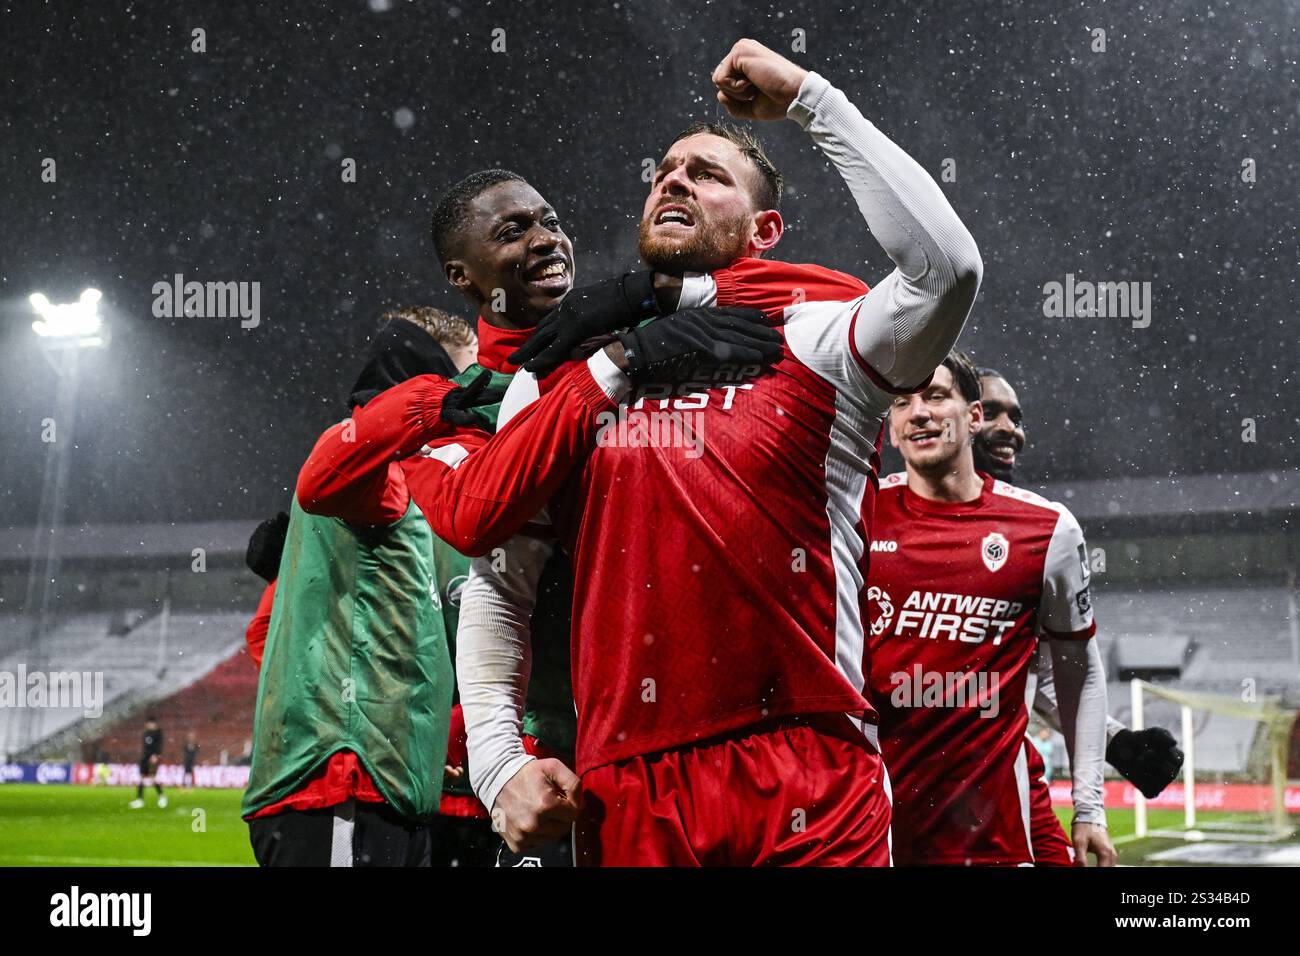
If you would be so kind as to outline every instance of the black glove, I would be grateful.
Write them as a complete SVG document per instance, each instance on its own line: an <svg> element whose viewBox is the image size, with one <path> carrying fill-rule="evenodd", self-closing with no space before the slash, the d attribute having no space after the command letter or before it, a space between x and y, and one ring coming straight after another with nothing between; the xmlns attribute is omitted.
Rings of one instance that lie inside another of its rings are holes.
<svg viewBox="0 0 1300 956"><path fill-rule="evenodd" d="M575 289L568 293L560 306L544 317L526 343L509 357L510 361L541 377L570 358L577 347L587 340L634 326L659 313L655 302L652 271L628 272L619 278Z"/></svg>
<svg viewBox="0 0 1300 956"><path fill-rule="evenodd" d="M490 428L490 423L486 423L477 411L480 407L498 404L502 401L508 382L506 377L500 375L498 383L492 384L493 374L485 369L463 387L457 387L445 395L442 402L441 419L456 426Z"/></svg>
<svg viewBox="0 0 1300 956"><path fill-rule="evenodd" d="M290 515L282 511L260 523L250 537L246 553L246 565L256 574L269 584L276 579L286 538Z"/></svg>
<svg viewBox="0 0 1300 956"><path fill-rule="evenodd" d="M1169 731L1159 726L1139 731L1126 729L1116 733L1107 746L1105 759L1141 791L1146 798L1153 799L1177 776L1183 764L1184 756Z"/></svg>
<svg viewBox="0 0 1300 956"><path fill-rule="evenodd" d="M698 378L702 370L722 365L761 366L777 361L782 355L782 334L766 324L766 317L760 310L745 308L694 308L681 311L616 336L624 348L628 374L635 385L649 381L668 382Z"/></svg>

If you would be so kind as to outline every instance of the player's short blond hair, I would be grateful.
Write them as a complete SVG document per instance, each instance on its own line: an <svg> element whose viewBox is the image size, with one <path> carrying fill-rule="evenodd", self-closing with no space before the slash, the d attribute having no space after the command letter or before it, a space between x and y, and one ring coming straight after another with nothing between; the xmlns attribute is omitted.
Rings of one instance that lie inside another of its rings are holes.
<svg viewBox="0 0 1300 956"><path fill-rule="evenodd" d="M424 329L445 349L471 347L477 342L477 336L474 327L465 319L433 307L424 306L399 307L388 311L381 316L381 327L394 319L401 319L412 323Z"/></svg>
<svg viewBox="0 0 1300 956"><path fill-rule="evenodd" d="M673 144L688 137L705 133L728 140L750 161L758 175L757 187L750 191L759 210L778 209L781 203L784 186L784 177L767 155L761 142L748 128L734 124L702 121L690 125L673 139Z"/></svg>

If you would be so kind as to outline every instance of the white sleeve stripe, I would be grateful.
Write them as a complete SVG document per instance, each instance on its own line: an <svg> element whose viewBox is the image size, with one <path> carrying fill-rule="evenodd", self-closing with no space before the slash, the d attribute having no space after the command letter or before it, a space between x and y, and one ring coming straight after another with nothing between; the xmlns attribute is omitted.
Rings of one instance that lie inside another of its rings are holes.
<svg viewBox="0 0 1300 956"><path fill-rule="evenodd" d="M503 429L508 422L524 408L538 400L540 393L538 381L533 373L521 369L513 378L502 401L497 420L497 430Z"/></svg>
<svg viewBox="0 0 1300 956"><path fill-rule="evenodd" d="M433 448L427 445L423 446L420 452L421 456L442 462L454 470L460 463L467 458L469 453L465 447L458 442Z"/></svg>

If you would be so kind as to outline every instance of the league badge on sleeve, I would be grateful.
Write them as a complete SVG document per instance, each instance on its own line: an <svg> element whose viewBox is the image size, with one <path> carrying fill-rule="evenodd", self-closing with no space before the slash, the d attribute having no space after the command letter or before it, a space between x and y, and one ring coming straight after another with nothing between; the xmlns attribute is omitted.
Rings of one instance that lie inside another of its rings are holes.
<svg viewBox="0 0 1300 956"><path fill-rule="evenodd" d="M1077 552L1081 570L1081 580L1086 584L1090 581L1091 571L1089 558L1085 544L1080 543L1077 548Z"/></svg>
<svg viewBox="0 0 1300 956"><path fill-rule="evenodd" d="M992 532L983 539L981 547L981 557L986 567L992 572L997 572L1005 563L1009 554L1009 542L1001 533Z"/></svg>

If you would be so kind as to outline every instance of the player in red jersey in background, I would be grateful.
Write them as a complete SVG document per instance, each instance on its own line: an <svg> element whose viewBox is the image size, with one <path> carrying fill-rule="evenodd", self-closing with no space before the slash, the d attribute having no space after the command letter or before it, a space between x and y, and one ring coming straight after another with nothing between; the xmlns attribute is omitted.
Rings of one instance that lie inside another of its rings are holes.
<svg viewBox="0 0 1300 956"><path fill-rule="evenodd" d="M1003 374L989 368L979 368L984 423L973 442L976 469L1012 484L1019 459L1027 444L1023 409L1016 390ZM1108 717L1106 760L1150 799L1155 798L1178 775L1184 757L1170 731L1158 726L1134 732L1114 717ZM1043 759L1035 747L1026 748L1031 784L1031 831L1036 864L1066 866L1075 864L1074 851L1053 810ZM1038 716L1059 733L1061 726L1054 685L1051 657L1039 646L1028 683L1027 700Z"/></svg>
<svg viewBox="0 0 1300 956"><path fill-rule="evenodd" d="M274 600L275 584L285 543L289 517L287 512L281 511L259 524L250 537L246 552L246 566L266 583L254 615L246 628L245 637L247 652L255 668L260 670Z"/></svg>
<svg viewBox="0 0 1300 956"><path fill-rule="evenodd" d="M784 354L769 373L739 385L692 379L680 391L654 390L635 395L628 413L689 412L702 445L600 441L595 432L551 434L533 424L556 401L551 382L569 380L536 361L510 385L498 436L456 466L456 498L480 503L466 522L453 506L438 509L436 531L464 551L481 554L537 511L515 510L510 448L522 439L586 456L553 456L546 474L579 465L550 500L550 515L575 564L574 685L578 716L577 777L531 761L520 742L519 706L527 680L528 580L507 570L517 565L512 540L502 561L477 560L463 597L458 665L475 787L513 847L521 847L578 807L578 863L611 865L887 864L889 807L862 676L863 634L859 602L875 485L875 441L892 395L921 384L954 341L974 300L982 269L975 243L930 177L824 80L752 41L740 41L714 72L721 102L744 118L791 118L805 128L843 176L872 232L898 266L873 289L840 272L760 259L781 237L780 178L753 139L735 128L692 128L672 145L661 164L642 216L641 255L654 270L682 275L678 306L757 306L783 334ZM621 357L598 352L590 370L619 398L654 380L639 330L620 335Z"/></svg>
<svg viewBox="0 0 1300 956"><path fill-rule="evenodd" d="M1095 644L1084 536L1066 508L975 471L971 444L983 424L978 375L963 354L953 353L938 367L924 391L895 400L889 419L890 441L903 455L907 472L885 478L878 496L868 597L870 612L869 678L874 702L881 712L881 741L895 790L894 852L901 865L1028 865L1033 864L1025 693L1038 639L1047 639L1056 663L1061 716L1071 760L1076 811L1072 841L1081 860L1090 850L1102 866L1115 862L1100 800L1106 716L1105 678Z"/></svg>

